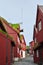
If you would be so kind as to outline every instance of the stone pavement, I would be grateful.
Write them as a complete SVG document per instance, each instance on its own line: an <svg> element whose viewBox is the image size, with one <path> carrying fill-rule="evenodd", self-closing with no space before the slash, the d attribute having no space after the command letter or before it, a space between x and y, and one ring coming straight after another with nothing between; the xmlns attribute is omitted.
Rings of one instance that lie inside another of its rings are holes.
<svg viewBox="0 0 43 65"><path fill-rule="evenodd" d="M24 59L19 60L21 61L14 62L14 64L12 65L36 65L38 64L34 64L33 59L33 57L31 56L27 57Z"/></svg>

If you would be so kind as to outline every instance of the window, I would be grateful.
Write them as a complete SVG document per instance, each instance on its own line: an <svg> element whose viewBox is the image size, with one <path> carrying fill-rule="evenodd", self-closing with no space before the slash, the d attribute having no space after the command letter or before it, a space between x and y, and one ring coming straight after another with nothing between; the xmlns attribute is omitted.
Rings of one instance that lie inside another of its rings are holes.
<svg viewBox="0 0 43 65"><path fill-rule="evenodd" d="M22 39L22 43L24 43L24 39Z"/></svg>
<svg viewBox="0 0 43 65"><path fill-rule="evenodd" d="M41 24L41 20L38 25L38 30L40 31L42 27Z"/></svg>
<svg viewBox="0 0 43 65"><path fill-rule="evenodd" d="M35 30L37 34L38 32L37 27L35 25Z"/></svg>
<svg viewBox="0 0 43 65"><path fill-rule="evenodd" d="M17 48L17 53L19 53L19 48Z"/></svg>
<svg viewBox="0 0 43 65"><path fill-rule="evenodd" d="M18 36L17 39L19 44L20 44L20 40Z"/></svg>
<svg viewBox="0 0 43 65"><path fill-rule="evenodd" d="M39 57L39 53L37 49L37 57Z"/></svg>
<svg viewBox="0 0 43 65"><path fill-rule="evenodd" d="M33 53L34 55L34 50Z"/></svg>
<svg viewBox="0 0 43 65"><path fill-rule="evenodd" d="M35 44L36 42L36 37L35 39Z"/></svg>

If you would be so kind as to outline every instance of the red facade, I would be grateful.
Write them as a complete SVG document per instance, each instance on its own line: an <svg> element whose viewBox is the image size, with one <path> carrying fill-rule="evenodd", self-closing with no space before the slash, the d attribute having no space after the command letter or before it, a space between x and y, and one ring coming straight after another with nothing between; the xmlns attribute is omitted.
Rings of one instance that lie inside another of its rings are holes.
<svg viewBox="0 0 43 65"><path fill-rule="evenodd" d="M26 45L25 40L23 35L23 39L24 43L20 42L20 40L19 36L20 30L17 31L10 26L8 26L10 25L5 22L4 23L2 22L5 27L6 30L8 34L12 37L15 42L14 53L14 57L20 57L20 49L18 52L19 45L23 45L22 46L22 49L25 50L26 49ZM19 38L19 43L18 41ZM21 44L21 43L22 43L23 44ZM24 46L24 47L23 48L23 46ZM16 50L16 51L15 52L15 50Z"/></svg>
<svg viewBox="0 0 43 65"><path fill-rule="evenodd" d="M18 41L17 43L18 39L17 36L18 38L18 32L15 31L17 30L14 30L4 19L0 20L2 21L4 27L7 32L13 39L15 43L14 52L14 57L18 57L20 55L17 53Z"/></svg>
<svg viewBox="0 0 43 65"><path fill-rule="evenodd" d="M1 52L1 56L0 59L2 59L2 61L0 62L0 65L5 65L6 64L10 65L13 62L13 60L16 57L20 58L22 56L20 55L20 51L22 49L23 50L25 51L26 50L26 43L25 43L25 40L23 35L23 40L24 42L22 43L22 42L20 42L20 36L19 36L20 30L17 31L16 29L14 29L7 23L7 21L4 19L2 17L0 18L0 30L2 30L8 34L8 36L11 36L8 39L7 36L5 34L0 33L0 43L2 43L2 44L0 44L0 46L2 46L2 48L0 49L0 51L3 51ZM20 50L19 45L23 47ZM2 59L1 57L3 57L4 59ZM3 35L1 36L1 35ZM10 38L11 37L11 39ZM16 45L14 46L14 45ZM5 53L3 54L3 53ZM2 55L4 55L2 56ZM4 43L4 44L3 43ZM21 43L22 43L22 44ZM3 63L4 63L4 64Z"/></svg>
<svg viewBox="0 0 43 65"><path fill-rule="evenodd" d="M37 14L36 23L34 27L34 31L33 38L35 43L33 44L35 45L34 48L34 62L39 63L43 63L43 6L38 6L37 9Z"/></svg>
<svg viewBox="0 0 43 65"><path fill-rule="evenodd" d="M11 65L13 57L13 55L11 54L13 54L12 50L13 48L12 44L12 40L7 37L7 36L0 32L0 65L8 65L6 64Z"/></svg>

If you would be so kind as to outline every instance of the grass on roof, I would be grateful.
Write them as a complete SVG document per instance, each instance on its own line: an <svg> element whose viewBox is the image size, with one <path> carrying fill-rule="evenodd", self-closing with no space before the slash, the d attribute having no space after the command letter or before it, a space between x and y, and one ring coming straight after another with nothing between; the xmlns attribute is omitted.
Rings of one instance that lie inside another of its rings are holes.
<svg viewBox="0 0 43 65"><path fill-rule="evenodd" d="M13 28L17 29L21 26L19 24L10 24Z"/></svg>
<svg viewBox="0 0 43 65"><path fill-rule="evenodd" d="M7 36L8 38L12 39L12 37L8 35L8 33L3 31L3 30L0 29L0 33L1 32Z"/></svg>
<svg viewBox="0 0 43 65"><path fill-rule="evenodd" d="M2 34L7 34L7 33L0 29L0 32L4 33Z"/></svg>

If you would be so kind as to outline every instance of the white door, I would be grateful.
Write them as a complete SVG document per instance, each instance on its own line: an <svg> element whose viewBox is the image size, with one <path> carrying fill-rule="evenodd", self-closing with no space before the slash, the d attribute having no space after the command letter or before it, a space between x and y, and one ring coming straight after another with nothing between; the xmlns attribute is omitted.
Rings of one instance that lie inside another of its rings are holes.
<svg viewBox="0 0 43 65"><path fill-rule="evenodd" d="M25 51L21 51L23 52L23 58L25 58Z"/></svg>

